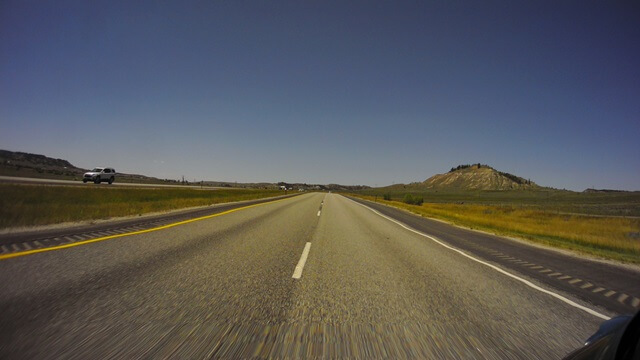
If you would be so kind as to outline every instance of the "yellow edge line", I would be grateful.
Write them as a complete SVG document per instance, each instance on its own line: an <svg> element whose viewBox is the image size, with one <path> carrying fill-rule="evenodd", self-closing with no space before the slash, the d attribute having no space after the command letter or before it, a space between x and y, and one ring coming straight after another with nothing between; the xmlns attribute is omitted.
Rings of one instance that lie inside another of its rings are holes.
<svg viewBox="0 0 640 360"><path fill-rule="evenodd" d="M126 233L113 235L76 242L68 244L60 245L46 248L29 250L25 251L1 255L0 256L0 261L3 260L45 252L59 250L92 243L103 241L116 238L147 233L166 229L185 224L212 218L255 207L267 204L270 204L290 199L290 197L288 198L275 200L246 206L229 210L223 212L173 223L153 228Z"/></svg>

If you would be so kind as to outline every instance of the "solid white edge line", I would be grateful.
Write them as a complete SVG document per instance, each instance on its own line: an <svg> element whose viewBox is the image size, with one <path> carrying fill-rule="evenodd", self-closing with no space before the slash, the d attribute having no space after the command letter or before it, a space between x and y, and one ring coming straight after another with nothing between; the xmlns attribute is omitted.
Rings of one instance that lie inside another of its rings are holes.
<svg viewBox="0 0 640 360"><path fill-rule="evenodd" d="M600 318L604 320L609 320L609 317L589 308L581 305L563 296L538 286L527 280L510 273L496 266L476 258L462 251L444 243L436 238L413 229L406 225L387 216L382 214L376 210L346 197L345 198L400 226L410 231L427 238L444 247L460 254L472 260L489 267L503 274L521 282L534 289L556 298L570 305L586 312L592 315Z"/></svg>
<svg viewBox="0 0 640 360"><path fill-rule="evenodd" d="M302 275L303 269L305 265L310 249L311 245L311 242L307 242L303 251L300 259L294 271L292 278L296 279L300 279Z"/></svg>

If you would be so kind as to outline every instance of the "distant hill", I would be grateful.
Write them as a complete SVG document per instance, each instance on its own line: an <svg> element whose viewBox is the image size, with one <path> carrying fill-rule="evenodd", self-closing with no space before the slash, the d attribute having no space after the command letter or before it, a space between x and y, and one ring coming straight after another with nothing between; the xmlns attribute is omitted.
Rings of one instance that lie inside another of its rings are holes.
<svg viewBox="0 0 640 360"><path fill-rule="evenodd" d="M435 175L420 183L421 187L428 189L453 190L517 190L540 189L541 187L530 180L507 173L499 171L487 165L479 164L461 165L444 174Z"/></svg>
<svg viewBox="0 0 640 360"><path fill-rule="evenodd" d="M81 180L83 175L88 169L79 168L73 165L67 160L52 158L42 155L4 150L0 150L0 175L5 176L72 180ZM332 184L324 185L319 184L283 183L246 183L211 181L193 182L168 179L160 179L143 175L122 173L118 172L118 182L157 184L170 184L201 185L221 187L248 188L271 188L276 189L283 185L288 189L301 190L315 190L348 191L368 189L368 186L355 185L351 186L347 185ZM115 167L117 172L118 167L113 164Z"/></svg>
<svg viewBox="0 0 640 360"><path fill-rule="evenodd" d="M633 191L618 190L608 189L598 189L588 188L583 191L585 193L629 193Z"/></svg>
<svg viewBox="0 0 640 360"><path fill-rule="evenodd" d="M71 177L80 176L87 170L76 167L66 160L47 157L43 155L20 152L15 152L4 150L0 150L0 174L11 176L28 176L43 177L38 175L45 175L45 174Z"/></svg>
<svg viewBox="0 0 640 360"><path fill-rule="evenodd" d="M475 164L471 165L460 165L451 169L449 172L435 175L422 182L416 182L409 184L397 184L385 187L383 189L388 189L393 192L398 190L411 191L427 191L431 190L436 191L452 192L480 190L533 190L544 189L549 190L550 188L542 187L531 181L508 173L499 171L487 165L481 164Z"/></svg>
<svg viewBox="0 0 640 360"><path fill-rule="evenodd" d="M82 176L89 169L83 169L75 166L66 160L48 157L44 155L4 150L0 150L0 175L8 176L72 180L81 180ZM178 181L172 180L164 180L148 176L133 174L118 173L118 182L164 183L175 183Z"/></svg>

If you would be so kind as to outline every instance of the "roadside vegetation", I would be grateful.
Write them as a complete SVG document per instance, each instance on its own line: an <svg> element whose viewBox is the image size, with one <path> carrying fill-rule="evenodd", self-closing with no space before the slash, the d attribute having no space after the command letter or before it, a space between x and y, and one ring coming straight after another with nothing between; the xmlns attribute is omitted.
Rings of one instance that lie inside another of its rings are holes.
<svg viewBox="0 0 640 360"><path fill-rule="evenodd" d="M145 188L119 188L107 186L59 186L0 184L0 228L43 225L85 220L93 220L135 215L229 202L256 199L282 195L282 191L275 190L233 189L217 189Z"/></svg>
<svg viewBox="0 0 640 360"><path fill-rule="evenodd" d="M546 208L539 203L528 206L518 205L514 202L500 205L459 202L441 203L428 202L417 205L407 203L404 197L400 200L387 193L382 196L353 194L352 195L407 210L422 216L443 220L458 225L502 235L517 237L552 246L574 250L596 256L632 263L640 263L640 217L629 217L562 213L557 210L557 206Z"/></svg>
<svg viewBox="0 0 640 360"><path fill-rule="evenodd" d="M413 196L410 194L405 194L403 201L405 204L414 205L422 205L424 201L422 197L417 196ZM390 197L388 196L384 199L390 199Z"/></svg>
<svg viewBox="0 0 640 360"><path fill-rule="evenodd" d="M407 194L415 198L422 198L427 203L504 206L509 206L522 209L539 210L546 212L609 216L640 217L640 192L609 191L591 192L576 192L552 189L532 190L478 190L456 191L423 190L410 185L396 185L391 187L368 189L351 193L380 199L402 201Z"/></svg>

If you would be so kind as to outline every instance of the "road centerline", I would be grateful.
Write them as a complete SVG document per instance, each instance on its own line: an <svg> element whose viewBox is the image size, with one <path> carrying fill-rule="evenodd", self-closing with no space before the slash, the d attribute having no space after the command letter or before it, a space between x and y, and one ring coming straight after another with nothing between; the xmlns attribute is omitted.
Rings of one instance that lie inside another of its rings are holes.
<svg viewBox="0 0 640 360"><path fill-rule="evenodd" d="M301 256L299 261L295 268L294 272L292 276L293 279L300 279L310 250L311 244L311 242L307 242Z"/></svg>

